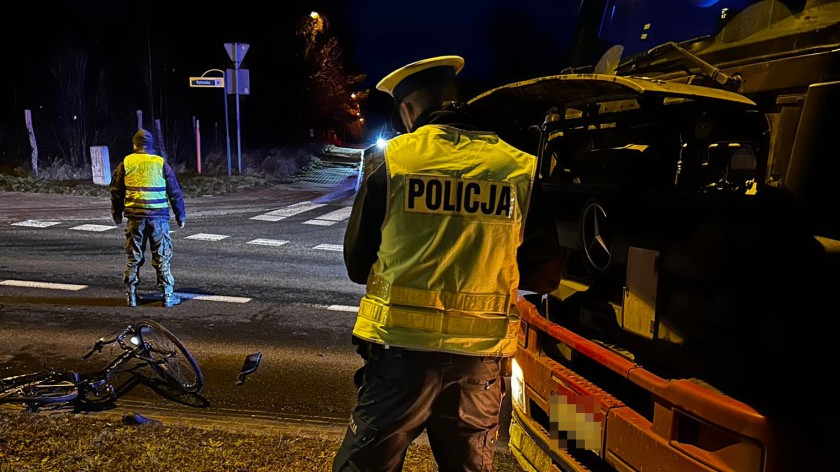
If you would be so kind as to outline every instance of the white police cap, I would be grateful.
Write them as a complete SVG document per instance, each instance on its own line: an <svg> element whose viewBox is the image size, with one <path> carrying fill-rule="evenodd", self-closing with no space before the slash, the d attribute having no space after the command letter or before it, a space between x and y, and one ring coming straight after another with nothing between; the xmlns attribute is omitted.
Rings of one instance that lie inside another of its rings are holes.
<svg viewBox="0 0 840 472"><path fill-rule="evenodd" d="M448 55L429 58L414 62L399 68L386 76L377 84L376 89L387 93L398 101L418 89L433 83L442 83L452 80L461 71L465 62L461 56Z"/></svg>

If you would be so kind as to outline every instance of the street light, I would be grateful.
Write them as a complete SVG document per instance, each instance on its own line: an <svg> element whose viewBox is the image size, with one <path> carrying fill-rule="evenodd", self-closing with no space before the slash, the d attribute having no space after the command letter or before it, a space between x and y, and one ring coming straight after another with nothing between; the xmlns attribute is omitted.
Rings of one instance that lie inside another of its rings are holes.
<svg viewBox="0 0 840 472"><path fill-rule="evenodd" d="M315 41L314 40L316 35L325 31L325 18L321 16L318 12L313 11L310 14L311 19L312 17L313 23L311 26L311 40Z"/></svg>

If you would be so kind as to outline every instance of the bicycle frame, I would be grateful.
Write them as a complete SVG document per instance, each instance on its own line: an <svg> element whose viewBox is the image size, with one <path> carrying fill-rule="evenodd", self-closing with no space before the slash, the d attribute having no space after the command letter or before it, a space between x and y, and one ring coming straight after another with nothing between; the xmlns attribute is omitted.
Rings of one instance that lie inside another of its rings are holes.
<svg viewBox="0 0 840 472"><path fill-rule="evenodd" d="M119 334L110 339L100 338L89 352L82 359L87 359L97 352L101 352L104 347L116 343L123 351L105 367L98 371L82 375L78 386L80 390L80 397L85 398L88 392L93 392L95 396L102 395L101 389L107 386L109 395L114 399L115 393L109 381L112 375L118 372L132 359L136 359L150 365L155 364L159 365L164 364L166 358L173 357L175 353L155 351L164 355L164 359L156 360L144 355L144 351L153 347L142 343L141 339L136 330L134 324L128 326Z"/></svg>
<svg viewBox="0 0 840 472"><path fill-rule="evenodd" d="M191 393L197 392L203 386L203 378L197 363L180 341L165 328L150 320L142 320L137 323L133 323L112 337L101 337L82 358L87 359L97 352L101 352L105 346L117 344L122 351L101 370L82 374L74 370L49 368L42 371L0 379L0 403L13 402L24 403L31 408L46 404L56 404L83 401L99 402L107 399L116 400L117 394L110 380L113 375L122 370L133 358L141 362L137 366L147 365L163 377L165 381L175 382L184 390ZM178 365L181 359L188 364L195 377L184 381ZM168 342L172 349L162 349L158 347L160 334L165 337L164 342ZM147 340L143 337L148 335L152 338Z"/></svg>

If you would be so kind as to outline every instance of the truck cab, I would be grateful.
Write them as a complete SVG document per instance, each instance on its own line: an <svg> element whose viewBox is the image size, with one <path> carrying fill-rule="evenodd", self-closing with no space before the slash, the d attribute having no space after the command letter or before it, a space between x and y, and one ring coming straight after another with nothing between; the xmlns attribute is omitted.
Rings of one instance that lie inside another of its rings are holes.
<svg viewBox="0 0 840 472"><path fill-rule="evenodd" d="M511 448L525 470L739 471L838 470L831 447L840 437L827 382L838 372L831 343L838 324L834 292L840 284L840 187L832 182L840 169L832 116L840 104L840 1L667 2L613 0L587 3L590 17L600 20L597 40L616 38L603 30L610 24L653 37L656 26L643 22L641 12L663 8L686 14L720 15L709 34L682 40L679 27L659 36L664 42L641 50L638 37L626 44L606 44L594 65L570 67L558 75L530 79L492 89L470 100L470 107L506 140L539 157L538 178L550 211L537 217L550 219L567 256L559 286L550 293L526 294L520 298L521 332L513 367Z"/></svg>

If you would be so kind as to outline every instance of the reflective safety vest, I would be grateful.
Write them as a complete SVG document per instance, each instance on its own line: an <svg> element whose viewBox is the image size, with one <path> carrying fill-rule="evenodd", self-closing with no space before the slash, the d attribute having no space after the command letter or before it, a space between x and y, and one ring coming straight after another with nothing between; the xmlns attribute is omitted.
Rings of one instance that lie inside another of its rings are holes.
<svg viewBox="0 0 840 472"><path fill-rule="evenodd" d="M401 135L389 141L384 153L388 182L387 212L381 229L382 239L353 330L354 335L373 342L412 349L442 351L460 354L488 356L512 356L516 350L519 319L515 306L519 276L516 260L517 247L522 243L523 226L536 170L536 158L511 146L492 133L468 131L440 125L426 125L411 133Z"/></svg>
<svg viewBox="0 0 840 472"><path fill-rule="evenodd" d="M125 209L135 209L152 210L168 208L168 203L166 191L166 182L163 172L164 159L156 155L140 153L134 153L127 156L124 160L126 194L125 199Z"/></svg>

